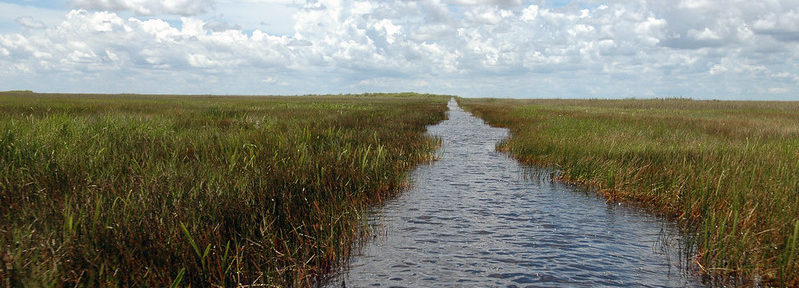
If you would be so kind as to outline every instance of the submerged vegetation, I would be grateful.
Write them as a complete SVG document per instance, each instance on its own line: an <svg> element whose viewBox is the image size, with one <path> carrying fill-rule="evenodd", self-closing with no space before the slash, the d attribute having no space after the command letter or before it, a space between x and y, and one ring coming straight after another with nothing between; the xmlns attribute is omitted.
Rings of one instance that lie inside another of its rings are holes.
<svg viewBox="0 0 799 288"><path fill-rule="evenodd" d="M447 97L412 94L282 97L231 97L115 95L55 95L20 92L0 93L0 278L3 286L231 286L242 284L308 285L345 258L363 223L363 209L393 195L403 184L405 171L430 158L439 141L424 135L425 126L439 122L445 115Z"/></svg>
<svg viewBox="0 0 799 288"><path fill-rule="evenodd" d="M528 100L458 99L462 106L493 125L510 128L512 136L498 147L524 162L557 169L561 180L583 184L614 200L638 203L686 222L692 236L690 242L695 248L694 260L701 269L713 275L759 278L773 285L799 286L799 153L799 102L751 102L695 101L684 99L642 100Z"/></svg>

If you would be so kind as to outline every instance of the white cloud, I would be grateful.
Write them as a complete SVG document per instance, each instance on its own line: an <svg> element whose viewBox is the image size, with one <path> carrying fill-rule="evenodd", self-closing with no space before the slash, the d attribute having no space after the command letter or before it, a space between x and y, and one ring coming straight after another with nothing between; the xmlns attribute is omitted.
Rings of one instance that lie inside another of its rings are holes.
<svg viewBox="0 0 799 288"><path fill-rule="evenodd" d="M705 29L701 31L693 30L693 29L688 31L688 35L698 40L720 40L721 38L717 33L713 31L708 28L705 28Z"/></svg>
<svg viewBox="0 0 799 288"><path fill-rule="evenodd" d="M11 33L20 32L19 28L32 29L39 29L56 25L62 21L66 13L62 11L51 9L34 7L2 2L0 1L0 26L0 33Z"/></svg>
<svg viewBox="0 0 799 288"><path fill-rule="evenodd" d="M383 19L378 22L372 24L372 28L379 30L381 34L385 37L386 42L389 44L393 44L395 40L395 36L400 32L402 27L394 24L388 19Z"/></svg>
<svg viewBox="0 0 799 288"><path fill-rule="evenodd" d="M729 69L724 66L718 64L714 64L709 71L710 75L714 75L728 71L728 70Z"/></svg>
<svg viewBox="0 0 799 288"><path fill-rule="evenodd" d="M205 12L213 2L210 0L72 0L72 5L76 7L88 9L118 11L131 11L141 15L164 15L168 14L187 15L196 15Z"/></svg>
<svg viewBox="0 0 799 288"><path fill-rule="evenodd" d="M16 17L16 22L25 27L33 29L43 29L47 27L43 22L33 18L34 17L26 16L22 16L17 18Z"/></svg>
<svg viewBox="0 0 799 288"><path fill-rule="evenodd" d="M261 63L285 63L285 54L276 51L285 48L284 38L263 35L259 30L250 35L234 30L215 32L205 29L203 21L193 18L183 18L181 30L165 22L157 19L144 21L133 18L123 19L113 12L89 12L81 10L74 10L67 14L67 20L56 27L31 36L15 35L0 35L0 46L9 51L8 59L0 59L6 61L12 60L45 72L52 70L76 72L101 69L132 70L136 68L149 69L158 69L184 67L235 69L239 66Z"/></svg>
<svg viewBox="0 0 799 288"><path fill-rule="evenodd" d="M749 96L760 90L765 96L796 95L799 30L799 8L795 0L756 2L737 0L728 3L706 0L683 0L677 3L640 0L616 1L601 5L591 1L554 7L546 2L446 0L356 0L222 0L216 1L74 0L72 4L92 10L71 10L59 22L20 16L11 19L20 30L0 35L0 89L37 88L13 86L56 77L66 81L49 81L45 89L64 91L93 79L105 79L97 92L147 92L292 94L353 92L393 89L457 94L467 96L618 97L675 96L724 98ZM773 87L789 90L784 93L773 93ZM141 17L168 14L173 16Z"/></svg>
<svg viewBox="0 0 799 288"><path fill-rule="evenodd" d="M519 0L450 0L446 2L453 3L462 5L483 6L501 6L499 7L516 6L521 5L523 1Z"/></svg>
<svg viewBox="0 0 799 288"><path fill-rule="evenodd" d="M263 83L272 84L278 83L277 82L277 80L275 78L271 77L266 77L260 81Z"/></svg>
<svg viewBox="0 0 799 288"><path fill-rule="evenodd" d="M776 94L785 94L790 92L791 90L781 87L774 87L768 89L769 93Z"/></svg>
<svg viewBox="0 0 799 288"><path fill-rule="evenodd" d="M522 15L521 19L525 21L533 21L537 18L539 10L538 6L533 4L529 6L522 11Z"/></svg>

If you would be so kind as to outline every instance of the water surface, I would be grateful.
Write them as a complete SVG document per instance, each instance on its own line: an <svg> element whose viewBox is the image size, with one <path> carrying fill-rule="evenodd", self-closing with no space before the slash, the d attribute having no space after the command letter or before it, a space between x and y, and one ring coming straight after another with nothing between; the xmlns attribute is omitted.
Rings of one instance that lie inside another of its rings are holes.
<svg viewBox="0 0 799 288"><path fill-rule="evenodd" d="M504 154L495 151L496 143L509 135L506 129L494 128L465 112L452 100L449 104L449 119L428 128L428 132L443 139L438 161L418 167L411 175L412 187L395 199L372 212L372 220L377 235L352 257L350 265L330 282L330 286L365 287L553 287L574 286L673 287L700 286L699 279L688 274L679 255L679 232L673 224L630 207L607 202L580 188L538 179L527 180L530 170Z"/></svg>

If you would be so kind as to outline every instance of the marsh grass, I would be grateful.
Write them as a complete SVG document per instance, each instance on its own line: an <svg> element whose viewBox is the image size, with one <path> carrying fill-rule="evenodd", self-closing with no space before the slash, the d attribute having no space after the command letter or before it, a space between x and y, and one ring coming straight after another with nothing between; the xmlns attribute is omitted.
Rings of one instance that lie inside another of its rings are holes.
<svg viewBox="0 0 799 288"><path fill-rule="evenodd" d="M492 125L510 128L512 136L497 147L524 162L557 170L561 180L585 185L614 200L638 203L686 223L690 233L689 244L696 252L693 259L703 271L717 277L734 277L759 278L769 285L799 286L799 166L799 102L754 102L694 101L687 99L627 100L528 100L458 99L465 109L484 119Z"/></svg>
<svg viewBox="0 0 799 288"><path fill-rule="evenodd" d="M64 95L11 92L0 94L0 258L0 286L231 286L247 284L268 284L280 286L308 286L346 258L364 222L362 212L392 195L403 185L405 172L434 153L439 141L424 135L425 127L444 119L448 97L408 94L283 97L240 97L113 95Z"/></svg>

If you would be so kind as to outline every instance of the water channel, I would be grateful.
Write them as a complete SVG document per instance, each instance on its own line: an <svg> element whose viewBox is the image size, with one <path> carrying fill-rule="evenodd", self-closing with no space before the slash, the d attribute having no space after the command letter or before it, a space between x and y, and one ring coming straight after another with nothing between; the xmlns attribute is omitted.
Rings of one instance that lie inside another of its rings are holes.
<svg viewBox="0 0 799 288"><path fill-rule="evenodd" d="M610 203L581 188L549 181L544 177L530 177L530 168L495 150L496 143L509 135L506 129L494 128L459 108L455 101L450 100L448 119L427 129L429 133L443 139L438 161L418 167L411 175L412 186L398 197L373 211L370 221L375 228L376 237L368 241L353 256L349 265L328 282L333 287L584 287L612 286L631 287L681 287L702 286L699 278L686 271L684 258L680 257L680 232L672 223L627 206Z"/></svg>

